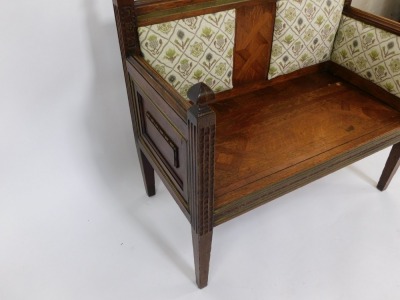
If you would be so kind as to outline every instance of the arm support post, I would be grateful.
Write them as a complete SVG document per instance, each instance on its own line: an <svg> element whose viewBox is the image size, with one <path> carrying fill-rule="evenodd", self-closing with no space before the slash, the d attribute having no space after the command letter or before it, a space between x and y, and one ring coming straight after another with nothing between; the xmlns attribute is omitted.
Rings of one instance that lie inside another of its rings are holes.
<svg viewBox="0 0 400 300"><path fill-rule="evenodd" d="M195 103L188 111L189 142L188 153L188 171L190 191L189 192L189 205L191 220L194 254L196 278L197 285L201 288L205 287L208 281L209 265L212 238L213 224L214 200L214 155L216 120L214 111L206 104L207 100L213 99L214 95L210 88L201 82L189 89L188 96Z"/></svg>

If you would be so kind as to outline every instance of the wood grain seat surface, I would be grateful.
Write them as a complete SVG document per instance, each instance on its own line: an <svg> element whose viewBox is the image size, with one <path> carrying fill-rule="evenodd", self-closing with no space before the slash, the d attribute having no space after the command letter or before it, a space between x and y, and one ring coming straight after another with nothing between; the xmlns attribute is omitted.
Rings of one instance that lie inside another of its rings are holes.
<svg viewBox="0 0 400 300"><path fill-rule="evenodd" d="M368 142L392 134L398 134L400 127L400 113L354 86L326 72L322 72L298 78L285 83L281 83L247 95L231 99L212 105L217 117L215 186L216 210L259 189L272 185L337 157L341 154L361 147Z"/></svg>

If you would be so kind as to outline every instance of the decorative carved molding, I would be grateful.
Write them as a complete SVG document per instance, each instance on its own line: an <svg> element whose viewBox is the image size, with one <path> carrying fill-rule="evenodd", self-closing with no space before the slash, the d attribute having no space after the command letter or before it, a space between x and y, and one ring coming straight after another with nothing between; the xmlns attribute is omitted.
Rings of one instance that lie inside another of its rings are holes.
<svg viewBox="0 0 400 300"><path fill-rule="evenodd" d="M352 0L345 0L344 4L345 8L347 6L351 6L352 2Z"/></svg>
<svg viewBox="0 0 400 300"><path fill-rule="evenodd" d="M139 43L135 43L135 40L137 40L137 32L135 24L136 19L133 4L129 5L122 6L122 5L117 6L114 1L114 11L121 54L122 64L125 77L125 80L133 127L135 135L136 140L138 136L137 115L135 112L136 109L135 104L135 95L134 86L133 82L128 73L126 62L126 58L131 54L135 53L135 51L141 51L139 50L135 50Z"/></svg>
<svg viewBox="0 0 400 300"><path fill-rule="evenodd" d="M146 112L146 116L156 129L159 133L164 139L167 143L172 149L174 154L174 166L177 168L179 168L179 149L168 135L158 123L154 117L152 116L150 112Z"/></svg>
<svg viewBox="0 0 400 300"><path fill-rule="evenodd" d="M132 121L135 134L135 139L137 135L136 132L137 132L135 124L136 122L134 116L134 97L133 84L128 73L126 63L126 53L124 39L124 32L123 27L121 21L120 11L119 7L114 4L114 13L115 17L118 36L120 48L121 57L125 80L128 98L130 109Z"/></svg>
<svg viewBox="0 0 400 300"><path fill-rule="evenodd" d="M202 82L199 82L190 87L187 93L188 98L195 104L198 104L200 109L202 109L202 107L207 105L207 103L212 101L215 99L215 95L212 89L206 84Z"/></svg>
<svg viewBox="0 0 400 300"><path fill-rule="evenodd" d="M214 158L215 136L215 113L211 110L209 106L200 106L196 104L189 109L188 114L189 138L189 147L188 151L189 161L189 204L192 228L197 234L202 235L212 231L213 225L214 197Z"/></svg>
<svg viewBox="0 0 400 300"><path fill-rule="evenodd" d="M120 41L121 49L124 58L134 54L140 54L140 46L138 40L137 22L137 18L135 10L132 4L129 6L114 6L115 16L116 16L118 33Z"/></svg>

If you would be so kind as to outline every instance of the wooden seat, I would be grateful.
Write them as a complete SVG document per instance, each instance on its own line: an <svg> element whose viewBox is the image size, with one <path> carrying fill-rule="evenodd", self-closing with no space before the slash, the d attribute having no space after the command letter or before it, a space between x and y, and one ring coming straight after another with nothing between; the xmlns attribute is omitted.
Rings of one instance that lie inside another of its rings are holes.
<svg viewBox="0 0 400 300"><path fill-rule="evenodd" d="M312 175L319 176L314 167L327 168L341 168L340 157L342 153L354 151L359 152L369 140L375 140L378 148L389 145L392 137L399 134L400 126L400 113L369 94L335 76L324 71L294 79L284 83L280 83L246 95L246 99L239 97L216 103L212 106L216 113L217 121L216 141L215 198L216 224L220 223L242 212L244 203L253 207L257 205L257 198L257 193L276 190L276 185L291 178L295 181ZM283 192L289 191L286 186ZM358 153L355 158L360 158Z"/></svg>

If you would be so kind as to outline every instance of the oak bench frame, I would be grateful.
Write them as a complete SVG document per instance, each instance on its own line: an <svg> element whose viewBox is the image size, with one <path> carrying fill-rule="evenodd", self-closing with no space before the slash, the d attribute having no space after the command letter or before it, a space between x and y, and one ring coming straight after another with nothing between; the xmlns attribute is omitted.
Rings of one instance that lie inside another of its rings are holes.
<svg viewBox="0 0 400 300"><path fill-rule="evenodd" d="M276 4L276 0L223 0L215 1L193 0L138 0L113 0L123 66L137 150L147 195L155 195L154 171L156 171L182 211L190 222L192 231L197 287L202 288L207 286L212 236L214 227L254 208L326 175L389 146L394 145L379 182L378 189L385 190L399 166L400 150L400 122L388 133L365 142L362 147L356 147L307 170L290 177L284 177L273 185L258 187L244 195L239 195L231 200L228 205L220 205L217 210L215 202L216 144L219 129L217 113L223 113L223 103L278 85L284 86L299 78L322 72L326 72L341 79L345 84L356 86L395 111L400 111L399 99L377 86L346 69L330 62L311 67L271 80L266 80L267 69L271 50ZM236 8L236 39L234 65L233 89L216 95L204 84L197 84L190 89L189 94L190 101L185 100L158 74L148 64L141 55L137 27ZM351 1L346 0L343 14L393 33L400 35L400 27L398 23L362 11L351 7ZM263 25L264 42L244 42L243 34L251 31L251 27ZM243 53L251 53L263 46L266 54L254 61L251 56L243 57ZM265 69L260 70L259 65L264 65Z"/></svg>

